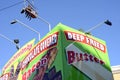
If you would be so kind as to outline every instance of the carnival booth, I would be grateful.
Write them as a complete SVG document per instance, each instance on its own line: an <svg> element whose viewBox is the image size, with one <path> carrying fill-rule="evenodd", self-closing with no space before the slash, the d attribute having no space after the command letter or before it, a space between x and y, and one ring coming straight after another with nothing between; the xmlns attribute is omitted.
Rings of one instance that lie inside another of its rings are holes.
<svg viewBox="0 0 120 80"><path fill-rule="evenodd" d="M60 23L49 32L45 37L41 39L38 43L34 44L35 39L31 40L18 51L13 56L3 68L3 70L0 80L113 80L108 54L105 41L88 34L85 33L78 30L76 30Z"/></svg>

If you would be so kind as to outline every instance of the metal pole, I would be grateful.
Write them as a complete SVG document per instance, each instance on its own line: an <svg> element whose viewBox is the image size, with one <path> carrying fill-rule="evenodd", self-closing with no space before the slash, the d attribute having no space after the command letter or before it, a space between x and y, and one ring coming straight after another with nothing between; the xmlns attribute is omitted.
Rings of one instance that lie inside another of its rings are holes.
<svg viewBox="0 0 120 80"><path fill-rule="evenodd" d="M10 39L4 35L0 34L0 36L12 43L16 45L17 47L21 47L20 46Z"/></svg>
<svg viewBox="0 0 120 80"><path fill-rule="evenodd" d="M4 35L0 34L0 36L9 41L13 43L14 45L15 43L13 41Z"/></svg>
<svg viewBox="0 0 120 80"><path fill-rule="evenodd" d="M84 32L89 32L99 27L103 24L104 24L104 21L91 28Z"/></svg>
<svg viewBox="0 0 120 80"><path fill-rule="evenodd" d="M38 18L39 19L46 23L47 25L48 23L49 31L50 32L51 31L51 27L50 23L46 21L46 20L39 16L37 16Z"/></svg>
<svg viewBox="0 0 120 80"><path fill-rule="evenodd" d="M108 20L106 20L102 22L93 27L86 31L84 32L89 32L99 27L103 24L105 24L111 26L112 26L112 23Z"/></svg>
<svg viewBox="0 0 120 80"><path fill-rule="evenodd" d="M37 33L38 34L38 38L40 41L40 33L34 29L30 27L22 22L16 19L14 20L19 23L32 31Z"/></svg>

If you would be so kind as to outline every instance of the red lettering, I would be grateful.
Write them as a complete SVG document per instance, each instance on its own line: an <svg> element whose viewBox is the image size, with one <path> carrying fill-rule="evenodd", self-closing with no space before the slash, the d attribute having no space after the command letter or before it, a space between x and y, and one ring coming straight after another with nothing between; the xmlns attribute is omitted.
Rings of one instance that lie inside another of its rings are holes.
<svg viewBox="0 0 120 80"><path fill-rule="evenodd" d="M27 80L26 77L26 72L25 72L22 77L22 80Z"/></svg>
<svg viewBox="0 0 120 80"><path fill-rule="evenodd" d="M88 54L86 52L84 55L84 58L87 62L88 60Z"/></svg>
<svg viewBox="0 0 120 80"><path fill-rule="evenodd" d="M41 64L44 65L47 63L47 58L45 58L41 60Z"/></svg>
<svg viewBox="0 0 120 80"><path fill-rule="evenodd" d="M99 63L103 65L104 63L105 65L105 62L101 60L96 57L93 56L93 55L86 53L84 53L80 52L80 53L73 51L67 51L67 53L68 63L71 64L75 62L84 61L89 61Z"/></svg>
<svg viewBox="0 0 120 80"><path fill-rule="evenodd" d="M95 57L94 56L94 61L97 63L99 63L99 59Z"/></svg>
<svg viewBox="0 0 120 80"><path fill-rule="evenodd" d="M90 55L89 56L90 61L94 62L93 61L93 57L94 56Z"/></svg>
<svg viewBox="0 0 120 80"><path fill-rule="evenodd" d="M27 73L27 80L31 74L31 69L29 69Z"/></svg>
<svg viewBox="0 0 120 80"><path fill-rule="evenodd" d="M36 65L33 65L32 70L32 72L34 72L36 67Z"/></svg>
<svg viewBox="0 0 120 80"><path fill-rule="evenodd" d="M36 68L39 68L41 64L40 60L39 62L37 62Z"/></svg>
<svg viewBox="0 0 120 80"><path fill-rule="evenodd" d="M78 54L79 53L76 53L77 61L81 61L79 60L83 61L83 57L82 53Z"/></svg>
<svg viewBox="0 0 120 80"><path fill-rule="evenodd" d="M100 59L100 64L103 64L101 65L105 64L105 62L101 60Z"/></svg>
<svg viewBox="0 0 120 80"><path fill-rule="evenodd" d="M69 64L73 63L75 59L75 55L74 51L69 51L67 52L68 56L68 62Z"/></svg>

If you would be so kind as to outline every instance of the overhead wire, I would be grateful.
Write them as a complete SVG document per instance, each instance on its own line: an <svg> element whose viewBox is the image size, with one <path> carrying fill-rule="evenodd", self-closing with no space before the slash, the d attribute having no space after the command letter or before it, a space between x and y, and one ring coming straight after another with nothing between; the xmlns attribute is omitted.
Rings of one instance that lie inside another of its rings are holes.
<svg viewBox="0 0 120 80"><path fill-rule="evenodd" d="M10 8L15 6L24 2L25 1L22 1L18 2L9 6L5 7L0 9L0 12Z"/></svg>

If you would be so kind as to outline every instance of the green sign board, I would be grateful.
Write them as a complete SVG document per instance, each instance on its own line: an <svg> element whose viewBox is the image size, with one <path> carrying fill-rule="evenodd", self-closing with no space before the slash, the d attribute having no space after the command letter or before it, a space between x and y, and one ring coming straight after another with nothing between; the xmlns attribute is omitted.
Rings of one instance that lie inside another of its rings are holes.
<svg viewBox="0 0 120 80"><path fill-rule="evenodd" d="M12 79L17 80L113 80L109 59L106 46L105 41L79 31L69 27L60 23L61 24L59 24L41 40L35 45L32 48L25 56L20 62L21 63L20 68L18 71L17 76L15 75L15 71L12 78L10 77L11 73L10 72L6 73L4 73L1 77L2 80L5 74L8 74L8 78L12 80Z"/></svg>

